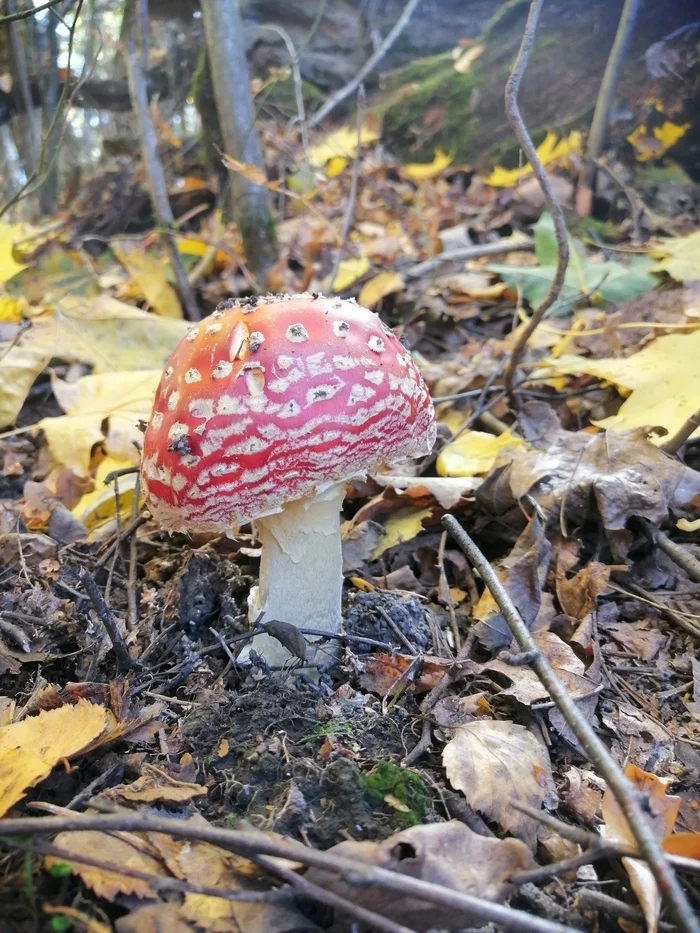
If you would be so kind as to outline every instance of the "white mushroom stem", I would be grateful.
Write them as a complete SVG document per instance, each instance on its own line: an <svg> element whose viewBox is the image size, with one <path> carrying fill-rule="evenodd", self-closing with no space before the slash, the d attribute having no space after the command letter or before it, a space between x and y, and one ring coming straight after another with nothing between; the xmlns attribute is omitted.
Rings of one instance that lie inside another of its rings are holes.
<svg viewBox="0 0 700 933"><path fill-rule="evenodd" d="M249 601L249 618L252 626L263 611L265 623L275 620L286 622L303 629L314 629L336 634L340 632L343 575L340 530L340 513L345 491L345 484L337 484L317 497L298 500L286 505L282 512L256 522L262 546L259 586L251 590ZM253 638L252 646L269 664L277 665L287 663L292 657L279 641L266 634ZM315 658L316 662L332 661L337 653L337 642L329 641L320 646Z"/></svg>

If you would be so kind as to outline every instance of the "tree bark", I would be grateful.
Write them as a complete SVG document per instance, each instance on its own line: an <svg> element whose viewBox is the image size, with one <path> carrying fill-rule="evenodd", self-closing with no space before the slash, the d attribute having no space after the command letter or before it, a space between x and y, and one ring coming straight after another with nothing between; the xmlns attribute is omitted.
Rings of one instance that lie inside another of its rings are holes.
<svg viewBox="0 0 700 933"><path fill-rule="evenodd" d="M263 169L263 162L255 122L255 113L249 87L249 74L243 34L243 29L238 0L202 0L202 12L211 73L219 120L227 152L236 159ZM250 270L264 287L268 270L275 260L277 251L275 229L266 189L249 181L239 173L231 173L230 180L233 209L242 237L246 261Z"/></svg>

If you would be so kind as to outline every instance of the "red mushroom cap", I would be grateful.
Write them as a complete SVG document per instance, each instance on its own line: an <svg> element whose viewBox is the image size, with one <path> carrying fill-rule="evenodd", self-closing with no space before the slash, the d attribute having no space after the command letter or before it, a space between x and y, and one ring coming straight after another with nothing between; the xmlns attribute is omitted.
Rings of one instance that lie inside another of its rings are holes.
<svg viewBox="0 0 700 933"><path fill-rule="evenodd" d="M429 453L435 440L434 408L427 388L409 353L377 316L354 301L299 295L225 302L209 317L190 330L170 356L160 382L144 441L141 472L146 505L164 528L187 531L225 530L282 510L285 503L309 495L387 462Z"/></svg>

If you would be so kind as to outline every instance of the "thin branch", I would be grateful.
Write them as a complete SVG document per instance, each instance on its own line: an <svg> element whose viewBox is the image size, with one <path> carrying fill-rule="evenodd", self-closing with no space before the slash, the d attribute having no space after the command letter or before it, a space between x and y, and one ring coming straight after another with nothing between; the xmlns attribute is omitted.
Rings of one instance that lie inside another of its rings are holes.
<svg viewBox="0 0 700 933"><path fill-rule="evenodd" d="M582 910L595 910L631 921L637 926L644 927L644 917L641 910L598 891L585 888L581 888L577 896L577 906ZM671 933L676 929L674 925L663 921L658 921L658 929L664 933Z"/></svg>
<svg viewBox="0 0 700 933"><path fill-rule="evenodd" d="M548 310L558 298L564 282L569 258L569 249L566 224L563 212L547 174L538 156L519 110L518 97L521 81L527 66L544 0L532 0L526 23L520 48L505 90L505 105L507 118L530 164L542 190L553 219L557 249L557 265L552 283L540 306L534 311L529 321L519 334L504 371L504 385L510 404L517 409L514 383L517 367L528 341Z"/></svg>
<svg viewBox="0 0 700 933"><path fill-rule="evenodd" d="M596 162L601 154L608 135L609 117L613 102L619 74L632 34L636 18L641 4L640 0L625 0L615 37L608 59L599 91L589 133L584 167L577 195L578 212L588 217L591 211L597 166Z"/></svg>
<svg viewBox="0 0 700 933"><path fill-rule="evenodd" d="M626 818L631 831L658 884L660 892L666 899L680 927L688 933L700 933L700 921L691 906L642 807L638 790L619 768L607 748L594 731L590 723L569 695L547 660L539 650L530 632L493 568L469 536L452 515L445 515L442 521L469 561L478 571L506 620L518 646L523 653L532 654L530 664L593 764L605 779Z"/></svg>
<svg viewBox="0 0 700 933"><path fill-rule="evenodd" d="M142 157L148 181L148 187L154 213L161 228L161 236L169 254L185 316L190 321L199 321L201 316L193 291L187 278L176 242L169 230L175 223L168 196L164 172L157 153L157 139L148 104L148 92L140 54L137 50L134 36L130 33L126 40L126 61L129 86L134 113L138 125L141 144ZM147 16L142 9L139 19L142 25ZM140 45L142 49L147 37L141 36ZM140 0L140 4L146 4L146 0Z"/></svg>
<svg viewBox="0 0 700 933"><path fill-rule="evenodd" d="M329 115L335 107L353 93L362 83L395 42L408 23L420 0L409 0L393 27L379 46L361 68L355 77L343 87L330 96L326 102L313 116L310 121L310 126L315 127Z"/></svg>
<svg viewBox="0 0 700 933"><path fill-rule="evenodd" d="M36 14L52 7L59 5L64 0L46 0L48 1L37 6L31 7L23 11L7 15L0 17L0 26L10 23L31 18Z"/></svg>
<svg viewBox="0 0 700 933"><path fill-rule="evenodd" d="M273 24L261 24L259 28L271 30L280 36L286 47L290 58L297 110L297 115L299 122L304 155L307 165L310 161L308 127L303 94L303 89L301 72L299 64L299 55L289 34L283 27Z"/></svg>
<svg viewBox="0 0 700 933"><path fill-rule="evenodd" d="M496 256L518 251L534 251L534 241L528 238L518 242L502 240L489 243L466 246L446 251L402 271L403 276L411 278L419 277L431 271L443 263L454 261L460 261L487 256Z"/></svg>
<svg viewBox="0 0 700 933"><path fill-rule="evenodd" d="M688 577L696 583L700 583L700 563L687 549L673 541L661 530L657 530L653 536L654 543L663 552L686 573Z"/></svg>
<svg viewBox="0 0 700 933"><path fill-rule="evenodd" d="M675 454L700 426L700 409L691 414L682 426L669 438L661 445L661 449L670 454Z"/></svg>
<svg viewBox="0 0 700 933"><path fill-rule="evenodd" d="M332 293L337 276L342 256L349 234L355 208L358 186L361 149L361 134L364 115L365 101L365 94L364 87L360 85L357 96L357 136L356 151L350 190L340 241L333 268L329 281L328 292Z"/></svg>
<svg viewBox="0 0 700 933"><path fill-rule="evenodd" d="M126 671L131 669L140 668L140 664L129 655L126 645L119 631L115 620L101 595L94 579L85 566L81 566L78 571L78 576L94 607L96 612L106 631L113 646L118 666L121 671Z"/></svg>
<svg viewBox="0 0 700 933"><path fill-rule="evenodd" d="M465 893L328 851L324 852L309 848L290 839L269 837L262 833L232 830L206 825L197 825L177 819L119 812L115 814L5 819L0 824L0 838L38 834L48 835L64 831L92 830L105 832L119 830L166 833L174 837L204 841L250 857L268 855L290 860L341 874L344 881L364 890L369 886L381 887L461 912L476 920L492 921L505 929L523 933L576 933L570 927Z"/></svg>

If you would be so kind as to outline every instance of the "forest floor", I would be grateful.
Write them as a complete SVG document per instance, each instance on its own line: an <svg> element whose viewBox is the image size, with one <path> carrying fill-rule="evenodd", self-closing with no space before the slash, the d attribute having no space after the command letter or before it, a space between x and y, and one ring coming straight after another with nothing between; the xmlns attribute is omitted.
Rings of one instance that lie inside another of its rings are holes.
<svg viewBox="0 0 700 933"><path fill-rule="evenodd" d="M125 165L95 178L57 228L25 231L20 252L0 243L3 416L17 427L0 436L0 798L6 818L62 816L69 830L49 839L1 834L0 931L276 931L327 930L334 907L282 884L285 864L307 881L408 929L467 928L479 919L459 907L425 901L292 862L250 860L198 834L205 826L265 832L268 840L294 840L495 902L530 915L533 932L550 930L545 920L589 930L670 923L652 875L637 862L599 855L593 837L629 844L629 828L588 756L530 667L518 661L504 617L440 519L449 512L471 533L493 565L544 654L617 762L640 788L666 850L682 858L700 859L700 447L694 437L666 446L700 405L700 192L668 161L642 170L614 163L595 207L604 220L587 221L566 210L574 255L562 299L531 340L518 370L516 405L504 397L503 372L522 324L553 278L554 238L538 189L525 171L498 187L444 158L427 167L399 165L368 135L353 187L354 160L314 146L315 178L294 169L298 153L271 127L265 137L271 189L279 211L280 257L269 282L273 292L333 291L376 309L411 349L436 402L439 430L436 452L402 472L349 483L344 513L344 630L337 666L320 675L239 663L250 587L257 581L260 550L250 527L235 539L164 534L141 509L133 469L137 419L146 417L163 360L187 328L168 277L138 172ZM206 181L175 154L171 169L183 260L206 314L224 297L251 293L235 228L223 224ZM145 827L77 831L82 814L108 813L188 824L191 840ZM548 164L562 201L571 204L578 161L567 148ZM680 875L689 898L700 910L700 878L685 866ZM113 623L129 655L120 665L107 632ZM478 256L486 243L501 243L502 255ZM334 929L352 928L337 902Z"/></svg>

